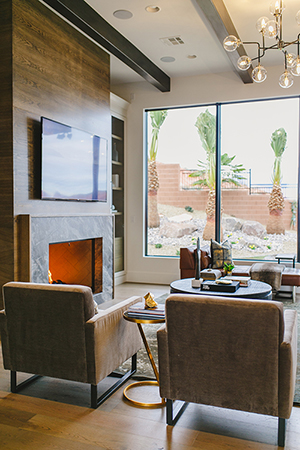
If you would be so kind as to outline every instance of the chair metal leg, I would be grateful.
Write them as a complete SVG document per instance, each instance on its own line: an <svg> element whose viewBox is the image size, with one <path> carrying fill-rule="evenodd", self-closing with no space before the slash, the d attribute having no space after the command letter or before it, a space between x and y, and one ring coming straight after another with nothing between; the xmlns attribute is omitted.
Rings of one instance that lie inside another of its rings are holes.
<svg viewBox="0 0 300 450"><path fill-rule="evenodd" d="M17 372L15 371L11 371L10 374L10 379L11 391L12 393L16 393L23 389L23 388L27 386L37 379L41 377L40 375L34 375L19 384L17 384Z"/></svg>
<svg viewBox="0 0 300 450"><path fill-rule="evenodd" d="M187 407L188 406L188 402L185 402L176 409L174 419L173 416L173 400L169 399L166 399L166 417L167 425L169 425L174 426L177 422L179 418L180 418L184 411Z"/></svg>
<svg viewBox="0 0 300 450"><path fill-rule="evenodd" d="M284 447L285 443L286 424L286 419L280 418L278 418L278 446L283 447Z"/></svg>
<svg viewBox="0 0 300 450"><path fill-rule="evenodd" d="M98 407L108 398L121 386L136 372L137 364L137 354L132 355L131 364L131 369L122 376L121 374L116 374L115 372L110 375L112 375L116 377L120 377L120 379L112 386L99 397L98 396L97 389L97 385L91 385L91 407L95 409Z"/></svg>

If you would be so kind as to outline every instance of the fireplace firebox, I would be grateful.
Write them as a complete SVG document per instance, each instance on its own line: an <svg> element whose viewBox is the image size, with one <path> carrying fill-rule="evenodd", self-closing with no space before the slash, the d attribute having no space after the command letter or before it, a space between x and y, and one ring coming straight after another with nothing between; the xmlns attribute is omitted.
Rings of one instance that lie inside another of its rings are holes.
<svg viewBox="0 0 300 450"><path fill-rule="evenodd" d="M102 293L103 275L103 251L102 238L94 238L74 241L54 243L49 243L49 282L57 283L85 285L91 287L94 294Z"/></svg>

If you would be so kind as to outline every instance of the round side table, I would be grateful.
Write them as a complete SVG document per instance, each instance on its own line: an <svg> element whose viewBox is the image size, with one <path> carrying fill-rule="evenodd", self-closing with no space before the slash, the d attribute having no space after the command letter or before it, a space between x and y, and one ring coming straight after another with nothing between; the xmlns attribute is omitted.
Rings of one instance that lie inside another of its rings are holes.
<svg viewBox="0 0 300 450"><path fill-rule="evenodd" d="M137 324L139 331L141 336L151 364L155 375L156 381L148 380L137 382L132 383L125 388L123 392L124 397L130 402L137 406L141 407L150 408L155 408L159 407L164 406L166 402L163 398L161 402L157 402L149 403L141 402L131 399L128 395L128 391L133 388L140 386L151 385L159 386L159 374L149 346L144 332L141 324L155 324L164 323L166 319L159 319L151 318L147 319L128 317L128 311L125 311L123 314L124 319Z"/></svg>

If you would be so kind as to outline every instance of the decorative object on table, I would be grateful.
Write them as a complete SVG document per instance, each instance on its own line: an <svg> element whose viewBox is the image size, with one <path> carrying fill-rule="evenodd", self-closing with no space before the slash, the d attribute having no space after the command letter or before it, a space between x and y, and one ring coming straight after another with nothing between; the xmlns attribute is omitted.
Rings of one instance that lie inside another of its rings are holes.
<svg viewBox="0 0 300 450"><path fill-rule="evenodd" d="M281 50L284 56L284 71L279 78L279 85L283 88L290 88L293 84L293 76L299 76L300 72L300 66L299 43L300 42L299 33L295 40L283 41L282 14L285 8L283 0L277 0L271 2L270 10L274 17L271 21L269 18L264 16L259 18L256 23L256 28L262 37L262 45L254 40L248 41L241 41L239 37L232 35L227 36L223 42L223 46L226 51L231 52L236 51L239 46L248 45L257 45L257 56L251 59L248 55L242 55L237 61L237 65L240 70L246 70L250 69L252 62L257 60L258 64L252 71L252 79L257 83L263 82L267 77L267 71L261 64L261 60L269 49ZM292 50L285 50L291 45L297 44L297 56L290 52ZM265 37L271 39L275 39L275 43L273 42L267 47L265 43ZM300 9L296 14L295 20L300 26Z"/></svg>
<svg viewBox="0 0 300 450"><path fill-rule="evenodd" d="M213 269L209 268L207 269L205 269L200 272L202 280L215 280L221 277L221 271L217 269Z"/></svg>
<svg viewBox="0 0 300 450"><path fill-rule="evenodd" d="M201 268L201 256L200 243L200 239L198 236L197 241L197 249L195 253L196 265L196 270L195 279L192 280L192 287L195 288L200 288L201 286L202 279L200 278Z"/></svg>
<svg viewBox="0 0 300 450"><path fill-rule="evenodd" d="M227 279L231 281L238 281L240 283L240 287L245 287L249 286L251 278L252 277L244 276L231 276L227 275L222 279L226 280Z"/></svg>
<svg viewBox="0 0 300 450"><path fill-rule="evenodd" d="M157 303L154 299L154 297L152 293L148 292L144 297L145 301L145 309L149 308L153 308L157 307Z"/></svg>
<svg viewBox="0 0 300 450"><path fill-rule="evenodd" d="M234 268L234 264L228 264L226 263L225 262L224 267L225 274L230 276L231 274L232 276L232 272Z"/></svg>
<svg viewBox="0 0 300 450"><path fill-rule="evenodd" d="M224 284L227 282L226 281L222 283L218 280L214 281L210 280L204 280L201 286L201 290L205 291L224 292L235 292L239 287L240 283L237 281L232 281L228 284Z"/></svg>
<svg viewBox="0 0 300 450"><path fill-rule="evenodd" d="M223 268L225 264L232 264L232 249L231 245L227 240L222 243L218 243L217 241L211 240L211 260L212 258L211 267L214 269L221 269Z"/></svg>

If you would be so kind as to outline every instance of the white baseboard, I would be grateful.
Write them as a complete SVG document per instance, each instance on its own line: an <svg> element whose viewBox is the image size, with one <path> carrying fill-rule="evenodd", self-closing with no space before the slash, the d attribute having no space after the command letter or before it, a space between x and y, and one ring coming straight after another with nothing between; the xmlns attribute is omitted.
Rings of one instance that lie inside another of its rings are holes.
<svg viewBox="0 0 300 450"><path fill-rule="evenodd" d="M178 270L178 273L161 273L139 272L127 272L126 277L126 281L135 283L156 284L169 285L171 282L176 280L180 278L180 275Z"/></svg>
<svg viewBox="0 0 300 450"><path fill-rule="evenodd" d="M115 285L116 286L117 286L126 282L127 281L126 278L126 273L123 271L115 273L114 281Z"/></svg>

